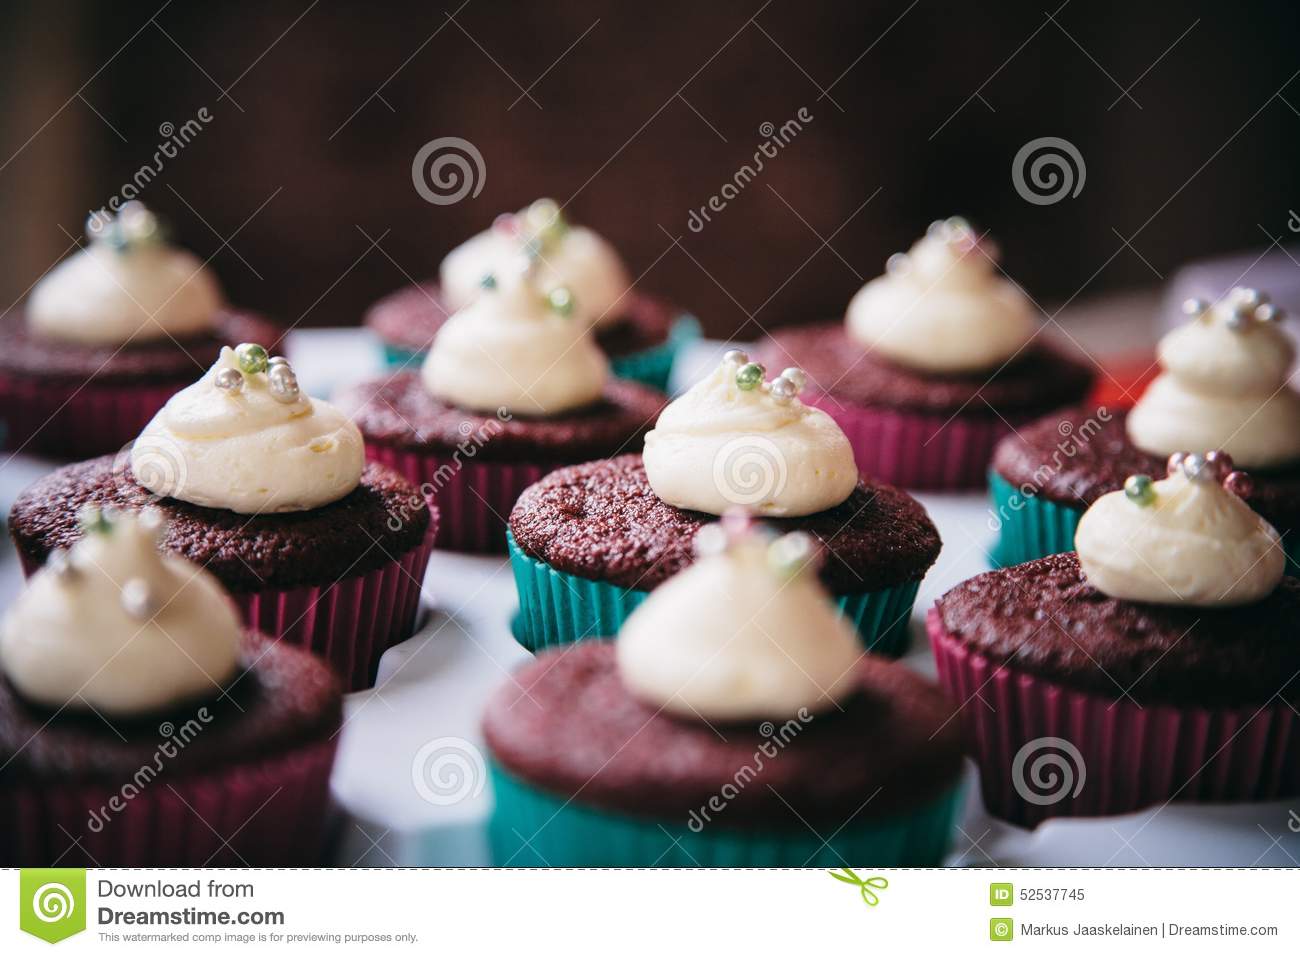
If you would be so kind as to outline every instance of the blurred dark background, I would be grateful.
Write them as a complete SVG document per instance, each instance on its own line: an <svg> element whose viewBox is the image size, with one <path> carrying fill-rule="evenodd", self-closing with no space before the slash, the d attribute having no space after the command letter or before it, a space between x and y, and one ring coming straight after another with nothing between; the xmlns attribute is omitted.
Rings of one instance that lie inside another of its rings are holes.
<svg viewBox="0 0 1300 957"><path fill-rule="evenodd" d="M212 260L232 300L302 325L355 324L368 303L412 278L431 276L445 251L500 213L547 194L614 241L642 282L694 309L717 336L840 313L854 290L935 218L959 211L993 230L1005 251L1005 268L1045 305L1155 282L1187 259L1291 237L1289 211L1300 206L1300 53L1296 3L1128 2L768 2L362 2L150 3L54 0L7 4L0 46L0 210L9 226L0 272L0 306L8 306L70 248L88 211L100 207L155 156L163 123L179 127L205 108L211 120L139 193L171 222L178 239ZM412 186L412 157L429 140L452 135L472 142L486 163L481 191L452 205L430 205ZM1023 199L1012 182L1013 159L1024 144L1040 137L1062 137L1078 149L1086 170L1079 194L1044 206ZM700 232L688 228L690 213L718 194L765 139L759 127L789 121L803 106L813 118Z"/></svg>

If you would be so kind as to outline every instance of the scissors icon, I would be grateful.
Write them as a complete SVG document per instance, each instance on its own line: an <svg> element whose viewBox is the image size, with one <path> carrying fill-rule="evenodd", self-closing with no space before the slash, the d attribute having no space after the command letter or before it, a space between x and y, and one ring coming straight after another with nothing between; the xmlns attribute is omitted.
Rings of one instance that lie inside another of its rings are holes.
<svg viewBox="0 0 1300 957"><path fill-rule="evenodd" d="M881 901L875 890L883 890L889 887L887 879L881 876L872 876L865 879L861 878L848 867L843 867L840 874L834 871L827 872L835 879L859 888L863 901L869 906L876 906Z"/></svg>

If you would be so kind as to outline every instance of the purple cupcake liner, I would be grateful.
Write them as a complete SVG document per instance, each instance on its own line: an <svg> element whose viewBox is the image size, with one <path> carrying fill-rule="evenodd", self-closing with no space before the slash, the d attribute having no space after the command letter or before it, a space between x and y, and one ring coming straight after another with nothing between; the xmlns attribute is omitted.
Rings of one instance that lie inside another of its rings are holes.
<svg viewBox="0 0 1300 957"><path fill-rule="evenodd" d="M852 446L859 471L902 488L929 490L952 490L984 488L988 466L997 442L1012 431L1012 427L1027 423L1032 417L963 416L950 416L911 412L878 406L855 406L844 403L830 395L810 391L803 401L828 413L844 431Z"/></svg>
<svg viewBox="0 0 1300 957"><path fill-rule="evenodd" d="M1168 705L1139 706L1129 698L1116 699L1073 689L994 661L962 644L945 630L936 607L927 613L927 627L941 684L958 705L960 718L966 723L980 769L983 798L990 812L1015 823L1031 827L1051 817L1116 815L1173 801L1205 803L1255 802L1300 794L1300 716L1281 698L1255 706L1209 709Z"/></svg>
<svg viewBox="0 0 1300 957"><path fill-rule="evenodd" d="M0 864L7 866L90 866L119 867L283 865L320 865L324 847L330 776L338 738L307 742L286 752L200 774L172 777L162 775L136 790L128 800L122 798L125 781L58 784L22 781L0 785L0 814L6 822L0 833ZM110 800L122 808L114 813Z"/></svg>
<svg viewBox="0 0 1300 957"><path fill-rule="evenodd" d="M65 459L89 458L118 451L137 438L147 424L172 395L189 384L188 380L168 383L124 384L104 384L91 380L81 383L0 374L0 421L3 425L4 448Z"/></svg>
<svg viewBox="0 0 1300 957"><path fill-rule="evenodd" d="M506 553L506 522L512 508L523 491L561 465L470 460L367 443L367 457L396 471L416 486L437 508L442 518L435 545L439 549L464 552L502 554Z"/></svg>

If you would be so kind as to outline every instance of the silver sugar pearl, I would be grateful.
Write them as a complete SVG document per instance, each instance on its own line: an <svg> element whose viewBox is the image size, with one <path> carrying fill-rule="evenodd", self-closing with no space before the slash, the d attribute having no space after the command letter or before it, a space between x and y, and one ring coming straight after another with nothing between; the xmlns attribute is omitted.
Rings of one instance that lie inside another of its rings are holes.
<svg viewBox="0 0 1300 957"><path fill-rule="evenodd" d="M1277 322L1284 318L1284 311L1272 303L1263 303L1255 309L1254 314L1255 318L1261 322L1270 323Z"/></svg>
<svg viewBox="0 0 1300 957"><path fill-rule="evenodd" d="M697 532L693 542L695 554L701 558L723 554L727 549L729 542L728 536L722 525L716 523L703 526Z"/></svg>
<svg viewBox="0 0 1300 957"><path fill-rule="evenodd" d="M818 547L816 540L808 533L795 531L782 536L772 541L768 548L769 565L776 571L785 575L792 575L798 573L817 557Z"/></svg>
<svg viewBox="0 0 1300 957"><path fill-rule="evenodd" d="M289 360L283 356L273 356L268 359L268 369L278 366L289 366Z"/></svg>
<svg viewBox="0 0 1300 957"><path fill-rule="evenodd" d="M893 254L887 259L885 267L888 274L893 275L898 275L906 271L911 263L906 253L899 252Z"/></svg>
<svg viewBox="0 0 1300 957"><path fill-rule="evenodd" d="M723 362L739 366L746 365L749 361L748 354L741 350L733 349L727 351L723 357Z"/></svg>
<svg viewBox="0 0 1300 957"><path fill-rule="evenodd" d="M948 227L946 222L942 220L935 220L928 225L926 232L927 237L934 239L947 239Z"/></svg>
<svg viewBox="0 0 1300 957"><path fill-rule="evenodd" d="M121 588L121 603L124 610L129 616L141 620L151 619L158 612L158 605L147 582L140 578L131 578Z"/></svg>
<svg viewBox="0 0 1300 957"><path fill-rule="evenodd" d="M1232 291L1232 298L1237 302L1253 309L1255 307L1267 301L1268 297L1257 289L1246 287L1235 287Z"/></svg>
<svg viewBox="0 0 1300 957"><path fill-rule="evenodd" d="M47 557L46 566L56 579L65 583L76 579L79 573L77 568L72 564L69 553L64 548L56 548Z"/></svg>
<svg viewBox="0 0 1300 957"><path fill-rule="evenodd" d="M1167 476L1171 476L1179 471L1186 456L1185 452L1175 452L1168 457L1167 464Z"/></svg>
<svg viewBox="0 0 1300 957"><path fill-rule="evenodd" d="M1198 453L1189 453L1181 461L1181 469L1183 473L1189 480L1198 481L1214 479L1213 470L1208 468L1205 456Z"/></svg>
<svg viewBox="0 0 1300 957"><path fill-rule="evenodd" d="M795 383L781 375L770 383L770 394L776 402L783 405L787 404L797 397L799 391Z"/></svg>
<svg viewBox="0 0 1300 957"><path fill-rule="evenodd" d="M1209 307L1209 303L1205 299L1197 297L1193 297L1185 300L1182 304L1181 309L1184 315L1191 317L1198 317L1205 313Z"/></svg>
<svg viewBox="0 0 1300 957"><path fill-rule="evenodd" d="M1226 326L1233 331L1240 331L1246 328L1249 320L1248 313L1244 312L1237 308L1233 308L1226 315L1224 321Z"/></svg>
<svg viewBox="0 0 1300 957"><path fill-rule="evenodd" d="M807 377L805 372L801 368L795 367L788 367L781 372L780 377L789 381L795 386L797 393L803 391L807 385Z"/></svg>
<svg viewBox="0 0 1300 957"><path fill-rule="evenodd" d="M242 389L244 382L243 374L239 370L232 367L224 367L214 375L214 385L221 390L232 393L237 393Z"/></svg>
<svg viewBox="0 0 1300 957"><path fill-rule="evenodd" d="M269 389L274 399L285 404L295 402L299 398L300 390L295 374L288 364L274 366L267 371Z"/></svg>

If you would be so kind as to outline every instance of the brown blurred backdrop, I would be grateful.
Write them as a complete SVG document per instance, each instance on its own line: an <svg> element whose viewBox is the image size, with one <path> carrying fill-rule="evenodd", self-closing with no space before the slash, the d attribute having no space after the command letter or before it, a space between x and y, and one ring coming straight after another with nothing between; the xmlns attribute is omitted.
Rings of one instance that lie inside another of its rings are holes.
<svg viewBox="0 0 1300 957"><path fill-rule="evenodd" d="M838 313L854 290L933 218L960 211L992 229L1005 250L1006 269L1045 304L1159 280L1185 259L1287 238L1289 210L1300 206L1300 85L1296 3L946 2L936 0L817 3L772 0L636 3L362 2L150 3L55 0L8 4L0 42L0 204L9 243L0 265L0 306L7 306L70 247L88 210L101 206L155 156L163 123L179 127L205 108L212 121L140 192L186 244L213 260L232 300L307 325L355 323L368 302L407 281L432 275L442 254L500 212L546 194L568 203L569 216L610 236L645 283L695 310L717 336ZM424 143L448 135L474 143L486 165L480 193L450 205L431 205L412 186L412 159ZM1043 206L1024 200L1012 182L1012 162L1024 143L1050 135L1073 143L1087 170L1079 195ZM803 107L813 118L700 232L691 232L687 219L755 156L764 122L781 126Z"/></svg>

